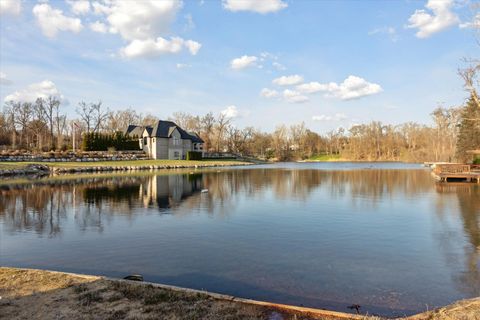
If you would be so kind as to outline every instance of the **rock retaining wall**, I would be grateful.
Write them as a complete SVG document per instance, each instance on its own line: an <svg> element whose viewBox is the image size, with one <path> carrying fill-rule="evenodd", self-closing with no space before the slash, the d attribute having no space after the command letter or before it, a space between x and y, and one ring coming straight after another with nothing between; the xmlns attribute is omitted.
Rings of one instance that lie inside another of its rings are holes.
<svg viewBox="0 0 480 320"><path fill-rule="evenodd" d="M69 152L52 152L39 154L14 152L4 152L0 153L0 161L9 162L27 162L31 161L42 162L69 162L73 161L80 162L115 161L136 160L141 160L148 159L148 156L142 151L133 151L123 152L119 151L117 152L83 152L79 153Z"/></svg>

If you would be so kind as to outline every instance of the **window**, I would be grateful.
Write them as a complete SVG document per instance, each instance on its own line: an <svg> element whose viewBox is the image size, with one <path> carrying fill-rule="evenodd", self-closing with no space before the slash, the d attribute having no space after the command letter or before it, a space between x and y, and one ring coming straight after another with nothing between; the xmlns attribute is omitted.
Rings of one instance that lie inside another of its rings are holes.
<svg viewBox="0 0 480 320"><path fill-rule="evenodd" d="M179 145L180 143L180 139L179 138L174 136L173 139L173 145Z"/></svg>
<svg viewBox="0 0 480 320"><path fill-rule="evenodd" d="M146 145L147 145L147 137L144 137L143 140L143 144Z"/></svg>
<svg viewBox="0 0 480 320"><path fill-rule="evenodd" d="M179 153L180 152L176 151L174 153L174 158L179 158Z"/></svg>

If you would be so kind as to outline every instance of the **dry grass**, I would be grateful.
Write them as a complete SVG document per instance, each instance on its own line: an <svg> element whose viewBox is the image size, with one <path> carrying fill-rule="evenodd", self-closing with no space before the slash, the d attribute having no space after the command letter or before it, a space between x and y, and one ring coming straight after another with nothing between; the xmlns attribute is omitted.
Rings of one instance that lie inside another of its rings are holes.
<svg viewBox="0 0 480 320"><path fill-rule="evenodd" d="M0 268L0 319L133 319L145 320L150 319L204 319L219 320L264 319L272 320L307 319L324 319L320 317L315 317L299 312L291 312L270 307L247 304L214 298L206 294L171 290L146 284L127 281L117 281L107 280L100 277L86 277L62 273L34 270L23 270L11 268Z"/></svg>
<svg viewBox="0 0 480 320"><path fill-rule="evenodd" d="M451 305L417 315L409 317L404 320L480 320L480 298L475 298L473 299L465 300L457 302Z"/></svg>
<svg viewBox="0 0 480 320"><path fill-rule="evenodd" d="M109 280L100 277L75 275L55 272L0 267L0 319L132 319L144 320L149 319L206 319L217 320L264 319L268 320L349 319L349 315L340 317L322 315L282 309L271 305L258 305L219 298L203 293L157 287L149 284L126 281ZM461 301L440 309L405 318L404 320L480 320L480 298ZM377 317L361 317L352 315L351 319L382 320Z"/></svg>

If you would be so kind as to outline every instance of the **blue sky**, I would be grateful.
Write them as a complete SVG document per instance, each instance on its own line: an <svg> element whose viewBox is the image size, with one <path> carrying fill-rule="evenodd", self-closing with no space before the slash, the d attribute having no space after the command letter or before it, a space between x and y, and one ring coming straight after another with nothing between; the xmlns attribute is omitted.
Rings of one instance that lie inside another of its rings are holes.
<svg viewBox="0 0 480 320"><path fill-rule="evenodd" d="M476 42L480 20L478 3L471 1L436 0L424 1L329 1L269 0L179 1L175 0L141 1L126 0L36 1L0 0L0 99L30 100L37 96L52 94L62 97L64 110L73 118L78 101L101 101L112 110L129 107L164 118L179 110L197 114L225 112L240 127L250 125L270 131L279 123L292 124L304 121L309 128L319 132L376 120L394 124L409 121L429 123L431 111L438 105L453 106L462 104L467 95L457 74L463 57L478 57L479 48Z"/></svg>

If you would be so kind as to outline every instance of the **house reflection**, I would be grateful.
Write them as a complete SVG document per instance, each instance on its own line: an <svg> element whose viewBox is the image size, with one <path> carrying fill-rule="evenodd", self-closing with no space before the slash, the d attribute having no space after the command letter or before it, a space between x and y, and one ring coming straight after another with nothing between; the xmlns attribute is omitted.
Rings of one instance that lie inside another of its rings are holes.
<svg viewBox="0 0 480 320"><path fill-rule="evenodd" d="M199 193L202 189L202 174L191 174L187 175L169 175L153 176L143 182L139 186L139 192L142 202L145 207L156 207L161 210L177 207L182 202L196 193Z"/></svg>

